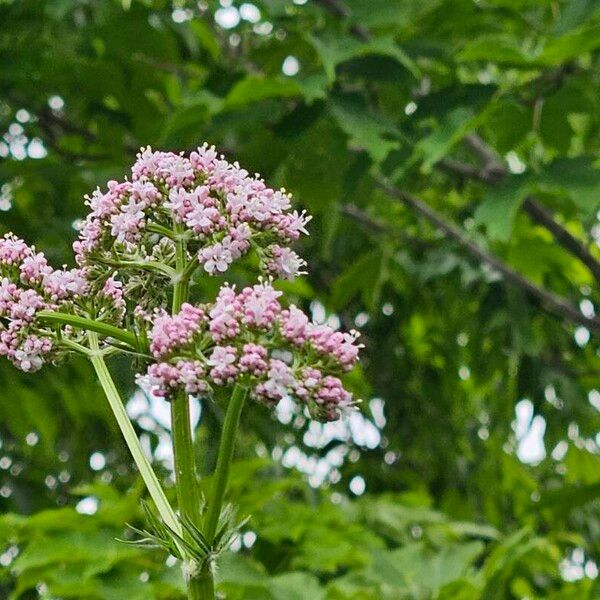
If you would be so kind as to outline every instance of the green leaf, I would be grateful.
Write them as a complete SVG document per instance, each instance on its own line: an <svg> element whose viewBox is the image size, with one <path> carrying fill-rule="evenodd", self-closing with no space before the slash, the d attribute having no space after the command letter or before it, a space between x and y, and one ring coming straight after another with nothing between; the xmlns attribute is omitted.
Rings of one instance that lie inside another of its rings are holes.
<svg viewBox="0 0 600 600"><path fill-rule="evenodd" d="M579 158L564 158L558 159L546 167L542 173L538 176L535 183L536 187L548 193L568 196L585 216L590 216L600 207L600 169L594 167L593 160L588 157Z"/></svg>
<svg viewBox="0 0 600 600"><path fill-rule="evenodd" d="M325 591L320 585L318 579L313 575L302 572L289 572L275 577L270 580L269 585L272 600L324 600L326 596Z"/></svg>
<svg viewBox="0 0 600 600"><path fill-rule="evenodd" d="M350 145L362 150L366 150L375 162L382 162L390 152L399 148L401 142L397 139L401 133L394 124L380 115L371 113L358 103L349 99L336 99L329 106L331 112L341 129L348 135Z"/></svg>
<svg viewBox="0 0 600 600"><path fill-rule="evenodd" d="M297 96L301 94L301 88L294 79L281 77L273 78L267 78L251 75L249 75L235 84L226 96L224 107L226 109L231 109L239 107L242 105L271 98L281 98Z"/></svg>
<svg viewBox="0 0 600 600"><path fill-rule="evenodd" d="M476 116L471 108L462 106L454 109L447 113L440 124L434 127L432 132L419 140L415 147L414 156L419 158L423 161L422 170L425 173L429 173L435 163L436 163L449 153L453 146L461 140L467 132L474 128L477 122L480 117Z"/></svg>
<svg viewBox="0 0 600 600"><path fill-rule="evenodd" d="M474 215L475 222L485 227L490 238L496 240L507 241L511 234L516 215L523 200L529 192L530 176L515 176L508 178L506 182L499 186L489 188L482 203L477 208Z"/></svg>
<svg viewBox="0 0 600 600"><path fill-rule="evenodd" d="M461 62L483 61L520 66L528 66L534 59L533 55L526 53L521 46L518 39L513 36L506 34L489 34L482 37L479 37L467 43L457 54L457 59Z"/></svg>
<svg viewBox="0 0 600 600"><path fill-rule="evenodd" d="M364 290L367 294L377 288L377 283L381 271L382 255L379 250L375 250L358 258L336 279L332 289L331 304L334 309L338 309L346 305L355 295Z"/></svg>
<svg viewBox="0 0 600 600"><path fill-rule="evenodd" d="M331 83L335 81L337 66L353 59L375 55L386 56L395 60L415 77L419 77L419 69L413 61L395 42L391 37L379 37L363 42L348 37L342 38L329 36L319 37L309 35L308 40L319 54L328 79Z"/></svg>
<svg viewBox="0 0 600 600"><path fill-rule="evenodd" d="M600 24L597 20L590 22L575 30L571 31L560 37L551 41L547 44L539 58L542 63L546 65L557 65L575 57L594 50L600 46Z"/></svg>

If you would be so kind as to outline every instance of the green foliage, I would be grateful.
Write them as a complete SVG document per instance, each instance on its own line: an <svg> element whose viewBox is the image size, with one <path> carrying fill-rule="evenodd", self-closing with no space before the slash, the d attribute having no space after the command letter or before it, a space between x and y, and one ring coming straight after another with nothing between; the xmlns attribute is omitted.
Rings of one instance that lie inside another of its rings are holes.
<svg viewBox="0 0 600 600"><path fill-rule="evenodd" d="M380 175L423 201L469 240L538 287L587 314L598 313L598 280L574 252L525 211L523 199L532 198L597 261L600 188L600 9L596 1L346 0L344 17L327 10L337 2L255 1L260 17L236 0L229 10L214 0L204 3L158 0L8 0L0 3L0 231L12 230L47 250L53 263L68 262L77 220L84 214L83 195L124 173L141 144L182 151L206 140L275 185L285 186L315 217L302 253L309 261L310 276L284 286L295 303L362 331L366 346L362 364L347 382L363 401L359 417L337 432L314 429L301 414L276 422L258 405L245 410L232 492L257 539L225 557L217 578L227 598L394 599L598 598L596 571L600 558L599 379L598 329L587 331L522 285L507 282L473 253L378 187ZM163 552L147 552L113 541L126 535L124 523L147 529L139 510L140 483L88 366L77 362L27 377L0 364L0 597L29 598L37 594L65 598L179 598L179 566L166 566ZM170 478L165 458L165 427L160 404L137 414L136 427L163 480ZM212 471L225 399L204 403L196 437L203 473ZM125 398L133 396L131 363L110 364ZM81 494L100 498L100 508L92 517L76 511ZM527 461L527 432L542 439L545 453ZM223 280L214 278L192 288L198 298L212 296ZM218 24L224 9L246 16L228 30ZM251 267L231 273L232 283L252 280L256 275ZM350 483L365 481L366 494L357 498ZM100 452L102 467L89 467L91 454Z"/></svg>

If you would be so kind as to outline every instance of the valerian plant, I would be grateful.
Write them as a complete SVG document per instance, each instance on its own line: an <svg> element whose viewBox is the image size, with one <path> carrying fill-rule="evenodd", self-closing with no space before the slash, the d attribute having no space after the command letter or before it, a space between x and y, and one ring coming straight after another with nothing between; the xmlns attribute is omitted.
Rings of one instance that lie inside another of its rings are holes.
<svg viewBox="0 0 600 600"><path fill-rule="evenodd" d="M291 199L285 190L270 190L260 178L227 161L206 144L187 156L142 149L131 171L131 180L109 182L106 191L97 190L85 199L90 211L74 247L77 268L51 268L43 254L9 232L0 241L0 353L21 370L32 372L71 353L80 353L90 360L157 510L146 509L148 526L135 543L161 547L180 559L190 599L214 598L214 571L219 555L226 550L239 529L233 506L223 505L237 429L246 396L273 408L283 397L292 397L312 418L322 421L336 420L355 403L338 376L352 368L360 351L356 332L344 333L311 321L297 306L281 304L282 293L273 286L274 278L291 279L303 273L305 263L289 246L304 233L311 216L291 210ZM135 381L150 394L164 398L170 402L178 508L174 511L141 447L104 359L118 353L134 354L144 366ZM189 408L190 396L209 399L216 388L227 388L229 400L222 430L212 492L206 502L200 495L193 450ZM235 286L224 285L213 302L190 303L190 283L197 272L209 276L226 272L233 262L252 252L257 258L262 275L256 284L236 292Z"/></svg>

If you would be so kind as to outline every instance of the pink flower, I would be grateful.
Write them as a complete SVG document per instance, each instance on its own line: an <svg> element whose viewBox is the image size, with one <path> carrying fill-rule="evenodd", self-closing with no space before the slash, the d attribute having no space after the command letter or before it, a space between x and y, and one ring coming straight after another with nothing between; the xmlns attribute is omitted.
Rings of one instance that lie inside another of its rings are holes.
<svg viewBox="0 0 600 600"><path fill-rule="evenodd" d="M261 283L250 288L244 288L241 293L240 297L242 304L242 322L247 325L252 325L260 327L268 327L272 325L276 316L281 309L278 299L281 296L282 292L276 290L268 283Z"/></svg>
<svg viewBox="0 0 600 600"><path fill-rule="evenodd" d="M16 321L17 320L24 322L32 322L36 312L47 307L47 305L43 298L35 291L31 289L19 292L17 300L10 305L10 318Z"/></svg>
<svg viewBox="0 0 600 600"><path fill-rule="evenodd" d="M291 249L274 244L267 249L271 257L266 263L266 267L268 272L285 280L292 280L298 276L307 273L301 269L306 266L306 262L302 259Z"/></svg>
<svg viewBox="0 0 600 600"><path fill-rule="evenodd" d="M88 289L88 282L84 270L80 269L75 269L65 270L55 270L43 275L42 286L44 291L53 301L82 296L86 294Z"/></svg>
<svg viewBox="0 0 600 600"><path fill-rule="evenodd" d="M204 270L211 275L217 273L224 273L233 261L233 257L231 252L227 246L222 243L217 243L213 245L202 249L199 254L199 260L202 265L203 263Z"/></svg>
<svg viewBox="0 0 600 600"><path fill-rule="evenodd" d="M45 362L45 355L48 355L52 349L52 344L50 340L46 338L40 338L34 335L29 335L24 341L15 351L11 359L17 368L27 372L33 372L39 370Z"/></svg>
<svg viewBox="0 0 600 600"><path fill-rule="evenodd" d="M291 240L295 240L299 238L300 234L308 235L308 232L305 227L312 218L312 216L307 215L305 210L300 214L296 211L291 212L293 213L282 215L278 222L279 227L283 237Z"/></svg>
<svg viewBox="0 0 600 600"><path fill-rule="evenodd" d="M290 367L280 360L276 359L271 359L267 375L267 379L256 386L253 392L258 399L270 404L279 402L283 397L292 393L296 383L293 373Z"/></svg>
<svg viewBox="0 0 600 600"><path fill-rule="evenodd" d="M19 265L24 259L32 254L32 250L22 239L18 238L12 233L6 233L0 240L0 264L9 265Z"/></svg>
<svg viewBox="0 0 600 600"><path fill-rule="evenodd" d="M224 339L236 336L240 332L241 303L235 292L235 288L225 285L220 290L217 299L209 313L210 321L208 326L214 340L218 342Z"/></svg>
<svg viewBox="0 0 600 600"><path fill-rule="evenodd" d="M12 283L9 279L5 277L0 282L0 316L2 316L10 313L13 305L19 298L21 291L16 284Z"/></svg>
<svg viewBox="0 0 600 600"><path fill-rule="evenodd" d="M214 145L209 147L207 143L205 143L195 151L190 154L190 162L195 170L205 173L209 173L213 168L218 156Z"/></svg>
<svg viewBox="0 0 600 600"><path fill-rule="evenodd" d="M22 283L31 285L32 284L40 284L44 276L48 275L52 272L52 268L48 264L46 259L43 253L37 253L24 258L20 267L20 278Z"/></svg>
<svg viewBox="0 0 600 600"><path fill-rule="evenodd" d="M300 345L306 342L307 338L307 327L309 323L308 317L299 309L295 305L291 305L288 310L281 311L280 320L280 329L285 338L297 345Z"/></svg>
<svg viewBox="0 0 600 600"><path fill-rule="evenodd" d="M117 205L118 195L111 191L103 194L98 187L91 195L85 195L86 203L90 208L92 216L103 218L113 213L117 210Z"/></svg>
<svg viewBox="0 0 600 600"><path fill-rule="evenodd" d="M167 354L178 346L182 346L189 343L195 333L199 331L201 324L205 318L204 312L188 303L184 303L179 313L173 316L164 313L155 319L153 327L149 335L151 341L150 350L155 358L159 358Z"/></svg>
<svg viewBox="0 0 600 600"><path fill-rule="evenodd" d="M251 343L243 345L242 355L239 361L239 368L242 373L249 373L257 376L266 372L268 367L266 360L268 355L267 349L263 346Z"/></svg>
<svg viewBox="0 0 600 600"><path fill-rule="evenodd" d="M144 217L144 207L143 203L130 199L127 204L122 205L118 213L112 215L110 219L111 227L111 235L116 238L117 242L124 243L132 243L136 241L139 233L144 226L145 222Z"/></svg>
<svg viewBox="0 0 600 600"><path fill-rule="evenodd" d="M110 181L106 192L96 190L85 200L91 210L78 240L74 245L77 263L97 270L102 265L107 277L117 261L120 276L126 281L123 271L149 270L141 264L140 257L153 253L150 249L165 246L160 242L167 240L172 244L174 235L186 243L187 251L195 253L205 272L214 275L226 272L233 262L241 258L254 246L260 256L266 252L267 259L258 264L262 271L288 279L303 273L304 261L295 253L283 246L306 232L306 224L311 218L304 213L290 212L291 197L284 189L270 189L258 175L252 176L237 163L230 163L218 156L214 148L205 144L186 157L182 154L154 151L149 147L141 149L132 168L132 181ZM170 267L174 267L175 255L164 252L159 257ZM281 244L266 250L274 239L279 239ZM153 276L161 276L156 269Z"/></svg>
<svg viewBox="0 0 600 600"><path fill-rule="evenodd" d="M219 385L229 384L233 382L238 372L238 369L235 364L236 360L236 349L232 346L216 346L213 351L207 363L211 367L210 374L211 378Z"/></svg>

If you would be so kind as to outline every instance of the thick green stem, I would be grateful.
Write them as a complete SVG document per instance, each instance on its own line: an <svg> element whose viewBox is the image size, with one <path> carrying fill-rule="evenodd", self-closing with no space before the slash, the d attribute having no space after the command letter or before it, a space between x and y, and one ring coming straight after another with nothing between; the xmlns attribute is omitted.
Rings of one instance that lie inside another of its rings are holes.
<svg viewBox="0 0 600 600"><path fill-rule="evenodd" d="M195 587L195 590L198 594L197 599L202 600L214 600L215 598L214 578L209 566L207 564L193 582Z"/></svg>
<svg viewBox="0 0 600 600"><path fill-rule="evenodd" d="M130 421L122 402L99 348L98 337L96 333L90 332L88 336L91 350L90 359L116 420L139 471L162 519L166 525L176 532L181 536L181 527L174 512L165 496L161 486L151 466L142 449L134 429Z"/></svg>
<svg viewBox="0 0 600 600"><path fill-rule="evenodd" d="M193 445L188 398L185 393L178 393L171 398L171 419L177 492L180 513L188 518L195 524L200 523L200 503Z"/></svg>
<svg viewBox="0 0 600 600"><path fill-rule="evenodd" d="M71 326L100 334L126 343L137 349L137 340L136 335L130 332L105 323L82 317L59 312L47 311L40 311L36 316L40 321L49 324L71 325Z"/></svg>
<svg viewBox="0 0 600 600"><path fill-rule="evenodd" d="M226 488L235 445L235 440L247 390L244 386L237 384L234 388L227 410L223 427L219 448L212 495L208 507L208 511L205 523L204 533L209 543L213 542L217 529Z"/></svg>
<svg viewBox="0 0 600 600"><path fill-rule="evenodd" d="M197 478L190 418L189 401L186 393L178 393L171 398L171 420L177 493L180 514L188 519L194 524L199 525L201 518L199 490ZM188 284L185 242L182 238L182 226L175 224L173 233L176 244L176 270L177 274L173 291L172 308L172 314L179 313L182 304L188 299ZM204 571L187 581L188 596L189 600L214 600L214 588L211 572Z"/></svg>

